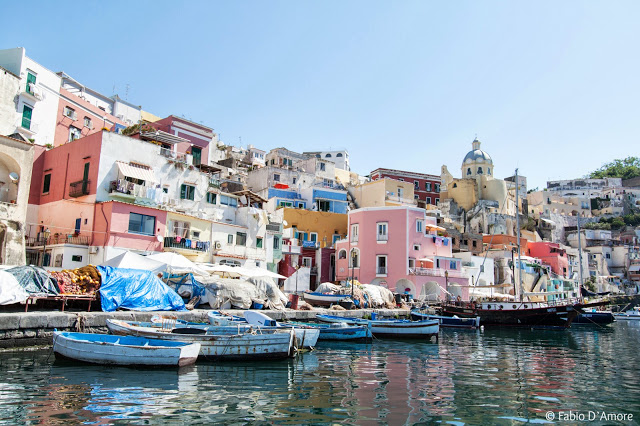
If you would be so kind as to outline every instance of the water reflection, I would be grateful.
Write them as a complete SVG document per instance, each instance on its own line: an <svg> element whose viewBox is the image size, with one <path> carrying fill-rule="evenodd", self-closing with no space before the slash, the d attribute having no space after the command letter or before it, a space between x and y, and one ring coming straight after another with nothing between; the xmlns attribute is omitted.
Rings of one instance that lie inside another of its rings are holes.
<svg viewBox="0 0 640 426"><path fill-rule="evenodd" d="M562 332L521 330L443 331L438 344L414 342L377 341L372 344L333 343L320 345L316 351L305 353L292 360L251 363L206 363L179 370L143 370L54 363L48 351L4 353L0 360L0 424L53 424L86 422L100 424L195 423L350 423L365 424L374 423L405 424L443 422L462 424L510 424L522 422L543 422L546 411L593 410L640 414L640 386L637 379L639 325L617 324L607 329L579 329Z"/></svg>

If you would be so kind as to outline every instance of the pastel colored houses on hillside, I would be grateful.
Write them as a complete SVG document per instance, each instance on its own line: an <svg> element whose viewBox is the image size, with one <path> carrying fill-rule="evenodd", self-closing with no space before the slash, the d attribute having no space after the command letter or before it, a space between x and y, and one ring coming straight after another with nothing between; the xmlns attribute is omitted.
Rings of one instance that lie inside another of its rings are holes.
<svg viewBox="0 0 640 426"><path fill-rule="evenodd" d="M361 282L380 285L398 293L410 292L415 298L433 300L460 297L468 300L469 278L461 271L461 260L453 257L450 238L439 236L435 218L427 217L424 209L406 206L363 208L349 212L348 239L336 242L336 280L345 280L353 277Z"/></svg>

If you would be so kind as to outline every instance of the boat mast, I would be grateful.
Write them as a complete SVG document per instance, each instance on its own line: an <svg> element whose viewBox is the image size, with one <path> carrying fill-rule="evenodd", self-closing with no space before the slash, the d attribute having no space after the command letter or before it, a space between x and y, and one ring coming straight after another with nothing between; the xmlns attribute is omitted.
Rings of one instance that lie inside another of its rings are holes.
<svg viewBox="0 0 640 426"><path fill-rule="evenodd" d="M579 288L580 292L578 297L582 297L583 275L582 255L581 244L581 235L580 226L580 216L578 213L577 220L577 226L578 240L579 262Z"/></svg>
<svg viewBox="0 0 640 426"><path fill-rule="evenodd" d="M515 174L515 183L516 189L515 193L516 197L516 217L517 237L518 259L518 285L520 301L522 301L524 292L522 281L521 245L520 236L520 231L519 208L519 191L518 170L516 167Z"/></svg>

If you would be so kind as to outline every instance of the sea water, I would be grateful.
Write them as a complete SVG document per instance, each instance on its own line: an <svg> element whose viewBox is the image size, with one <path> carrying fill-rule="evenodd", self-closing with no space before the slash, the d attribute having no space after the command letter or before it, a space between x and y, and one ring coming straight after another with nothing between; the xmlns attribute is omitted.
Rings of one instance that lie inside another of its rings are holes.
<svg viewBox="0 0 640 426"><path fill-rule="evenodd" d="M412 341L374 340L373 344L351 343L320 343L315 351L304 353L293 359L275 361L202 363L178 370L148 370L55 363L50 350L0 353L0 424L319 424L342 423L365 424L540 424L551 422L562 424L640 424L640 418L640 324L621 322L608 327L573 328L565 331L544 331L521 329L488 329L475 331L441 330L439 343Z"/></svg>

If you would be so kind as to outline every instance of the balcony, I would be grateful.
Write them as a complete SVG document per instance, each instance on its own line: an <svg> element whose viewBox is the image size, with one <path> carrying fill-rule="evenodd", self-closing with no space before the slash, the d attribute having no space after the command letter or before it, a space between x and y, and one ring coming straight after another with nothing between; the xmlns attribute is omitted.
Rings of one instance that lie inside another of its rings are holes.
<svg viewBox="0 0 640 426"><path fill-rule="evenodd" d="M210 176L208 181L208 185L210 188L214 188L219 189L221 185L221 183L219 179L215 177L211 176Z"/></svg>
<svg viewBox="0 0 640 426"><path fill-rule="evenodd" d="M22 131L26 133L30 136L37 134L39 131L39 126L34 123L32 119L25 117L21 117L16 123L15 125L18 131Z"/></svg>
<svg viewBox="0 0 640 426"><path fill-rule="evenodd" d="M29 237L25 239L26 245L28 247L40 247L46 245L67 244L80 245L85 246L89 246L90 242L90 236L82 236L74 234L69 234L67 235L52 235L46 239L46 244L45 243L45 239L43 236L33 237Z"/></svg>
<svg viewBox="0 0 640 426"><path fill-rule="evenodd" d="M82 180L76 182L70 183L69 188L69 196L75 198L90 194L89 193L91 181L87 180Z"/></svg>
<svg viewBox="0 0 640 426"><path fill-rule="evenodd" d="M387 274L387 267L385 266L378 266L377 269L377 275L382 275L386 276Z"/></svg>
<svg viewBox="0 0 640 426"><path fill-rule="evenodd" d="M110 196L125 202L129 202L142 205L155 205L156 203L153 197L153 194L149 194L149 190L154 188L143 185L136 184L123 179L120 179L110 182L109 191ZM164 196L168 194L160 194Z"/></svg>
<svg viewBox="0 0 640 426"><path fill-rule="evenodd" d="M163 148L161 148L160 151L160 155L165 157L168 158L176 158L176 152L171 149Z"/></svg>
<svg viewBox="0 0 640 426"><path fill-rule="evenodd" d="M282 247L282 253L285 254L290 254L294 255L297 254L301 254L301 247L296 245L295 246L290 244L283 244Z"/></svg>
<svg viewBox="0 0 640 426"><path fill-rule="evenodd" d="M388 234L380 234L378 235L377 236L377 241L388 241Z"/></svg>
<svg viewBox="0 0 640 426"><path fill-rule="evenodd" d="M270 223L266 225L266 231L272 231L270 232L280 233L282 232L281 225L282 224L276 223Z"/></svg>
<svg viewBox="0 0 640 426"><path fill-rule="evenodd" d="M210 247L209 242L205 242L197 240L192 239L180 238L180 242L177 237L164 237L164 248L174 248L202 252L208 252Z"/></svg>
<svg viewBox="0 0 640 426"><path fill-rule="evenodd" d="M36 84L38 83L29 82L25 87L24 91L19 94L35 102L42 101L44 98L44 93L40 85Z"/></svg>
<svg viewBox="0 0 640 426"><path fill-rule="evenodd" d="M409 273L412 275L422 276L445 277L445 269L416 268L409 268ZM467 274L458 271L452 270L446 270L448 277L455 278L468 278Z"/></svg>

